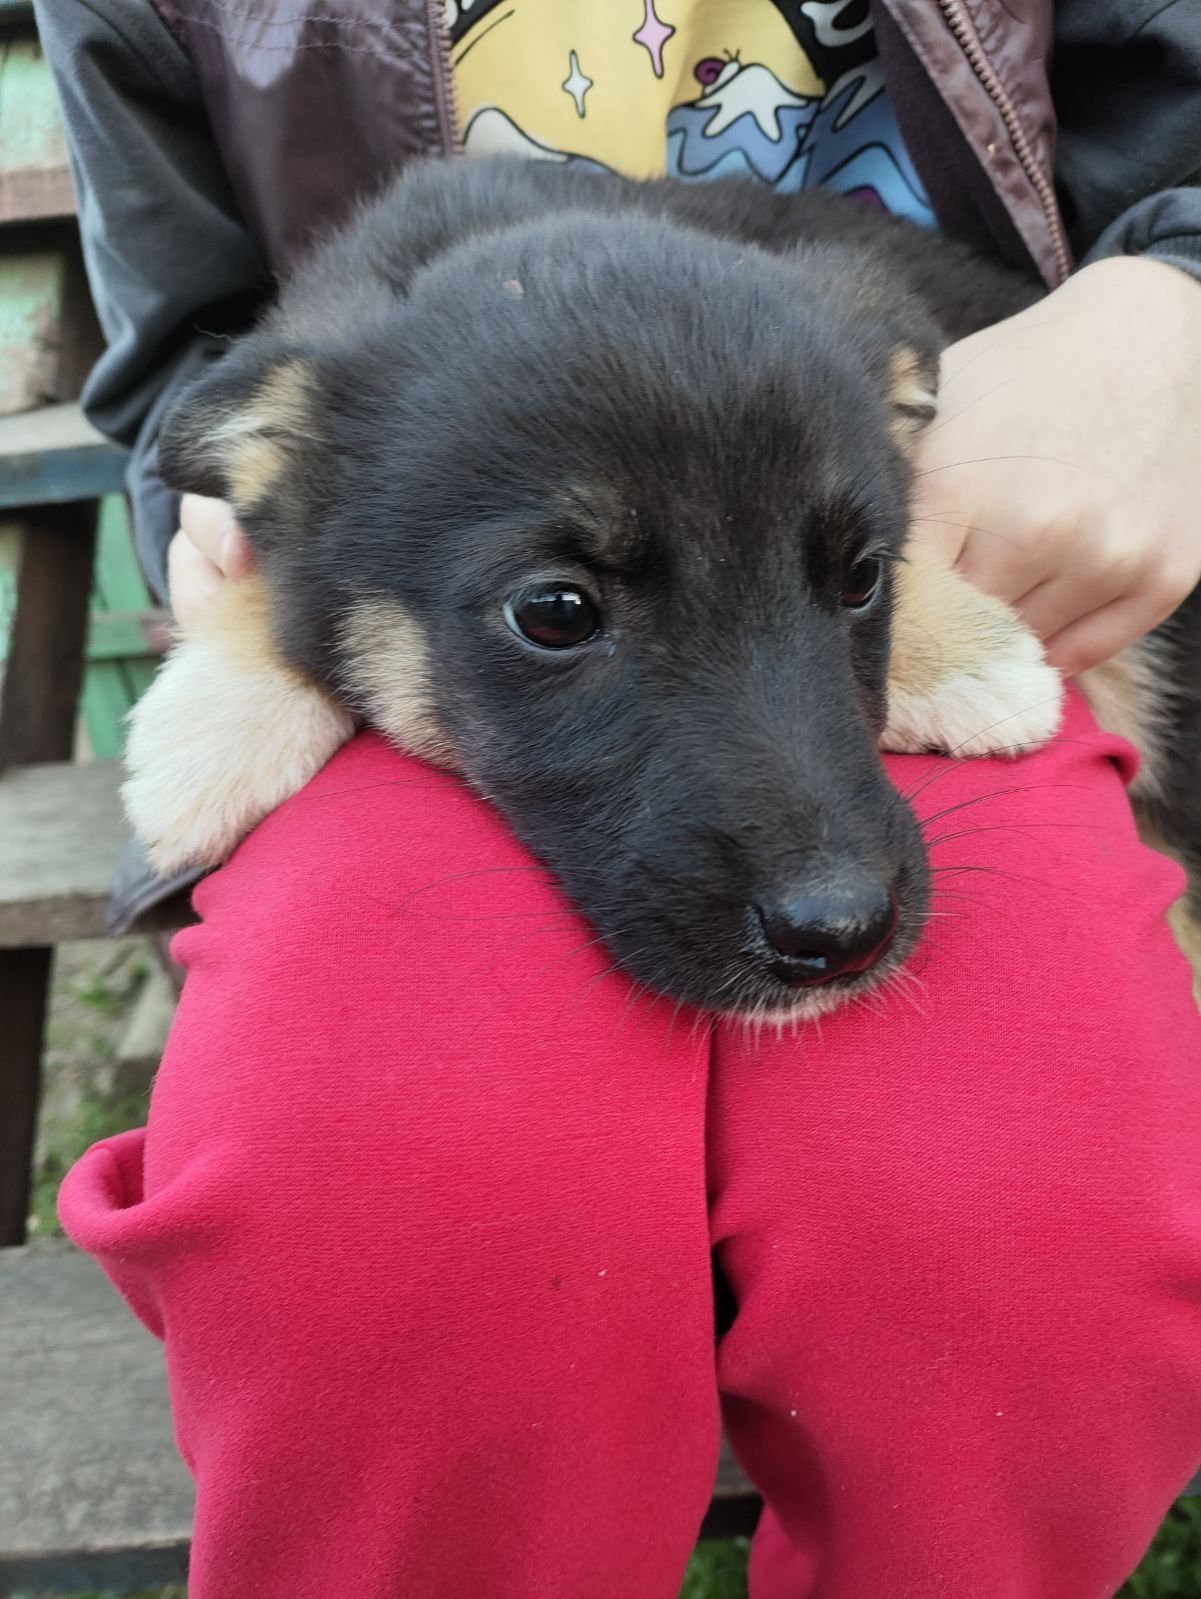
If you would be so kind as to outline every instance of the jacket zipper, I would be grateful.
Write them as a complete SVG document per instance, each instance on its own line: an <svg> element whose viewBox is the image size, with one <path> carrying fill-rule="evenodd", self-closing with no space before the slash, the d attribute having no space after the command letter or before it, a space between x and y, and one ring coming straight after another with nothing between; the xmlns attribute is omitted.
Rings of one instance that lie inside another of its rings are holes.
<svg viewBox="0 0 1201 1599"><path fill-rule="evenodd" d="M949 27L974 72L1001 115L1016 155L1040 202L1051 238L1059 281L1066 279L1071 269L1070 252L1053 186L1034 155L1016 110L997 74L989 61L962 0L937 0Z"/></svg>
<svg viewBox="0 0 1201 1599"><path fill-rule="evenodd" d="M433 65L436 108L444 152L451 155L463 154L462 138L458 123L456 94L453 79L449 34L445 23L443 0L426 0L426 14L431 56Z"/></svg>

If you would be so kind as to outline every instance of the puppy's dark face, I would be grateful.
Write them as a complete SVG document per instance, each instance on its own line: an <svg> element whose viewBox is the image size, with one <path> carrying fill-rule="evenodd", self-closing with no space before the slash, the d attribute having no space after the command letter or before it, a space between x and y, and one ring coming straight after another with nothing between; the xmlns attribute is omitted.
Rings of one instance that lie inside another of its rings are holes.
<svg viewBox="0 0 1201 1599"><path fill-rule="evenodd" d="M653 989L707 1009L772 1014L814 1011L877 978L911 951L927 906L927 872L916 823L883 774L875 743L883 721L893 567L905 532L908 486L905 437L930 403L922 388L934 360L923 326L894 326L850 277L851 262L824 252L783 262L655 223L563 219L464 246L422 274L409 297L351 335L252 339L171 427L167 463L184 485L232 495L280 598L279 639L287 655L404 743L452 759L562 881L624 967Z"/></svg>

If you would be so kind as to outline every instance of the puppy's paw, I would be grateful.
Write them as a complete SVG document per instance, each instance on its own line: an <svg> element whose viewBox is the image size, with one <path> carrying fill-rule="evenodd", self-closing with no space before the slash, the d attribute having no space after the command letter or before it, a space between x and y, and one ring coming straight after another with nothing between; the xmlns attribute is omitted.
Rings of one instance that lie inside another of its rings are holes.
<svg viewBox="0 0 1201 1599"><path fill-rule="evenodd" d="M200 635L185 641L172 653L133 712L126 752L127 779L122 790L126 813L153 866L164 875L189 866L218 866L266 815L302 788L354 732L353 717L283 663L270 643L262 595L244 591L228 601ZM239 592L257 585L235 585Z"/></svg>
<svg viewBox="0 0 1201 1599"><path fill-rule="evenodd" d="M1057 672L1046 664L1036 640L1030 636L996 652L990 661L965 672L947 674L924 693L897 687L890 688L888 721L881 739L881 748L894 753L936 752L960 756L1017 755L1047 744L1059 726L1064 688Z"/></svg>
<svg viewBox="0 0 1201 1599"><path fill-rule="evenodd" d="M881 747L896 753L938 752L960 756L1017 755L1050 741L1059 725L1063 699L1063 680L1046 662L1039 641L1008 605L975 589L958 572L923 551L911 550L899 581L888 692L889 712Z"/></svg>

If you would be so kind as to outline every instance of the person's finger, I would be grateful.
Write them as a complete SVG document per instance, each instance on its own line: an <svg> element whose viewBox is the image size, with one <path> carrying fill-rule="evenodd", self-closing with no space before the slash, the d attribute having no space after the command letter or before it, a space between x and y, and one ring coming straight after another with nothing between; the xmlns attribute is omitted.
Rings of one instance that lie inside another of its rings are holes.
<svg viewBox="0 0 1201 1599"><path fill-rule="evenodd" d="M1076 572L1060 570L1056 575L1034 585L1027 591L1011 598L1009 602L1040 639L1048 641L1074 625L1129 596L1129 585L1113 573L1092 573L1082 576Z"/></svg>
<svg viewBox="0 0 1201 1599"><path fill-rule="evenodd" d="M1072 677L1114 656L1149 630L1144 609L1136 598L1127 597L1102 607L1058 632L1047 641L1046 652L1049 662L1067 676Z"/></svg>
<svg viewBox="0 0 1201 1599"><path fill-rule="evenodd" d="M254 570L255 564L251 548L235 517L232 507L224 500L189 494L181 500L180 523L181 530L220 572L233 581L246 576Z"/></svg>
<svg viewBox="0 0 1201 1599"><path fill-rule="evenodd" d="M186 631L192 626L200 612L213 600L227 581L220 569L209 559L188 534L181 530L174 536L169 547L167 564L169 595L174 616L180 627Z"/></svg>
<svg viewBox="0 0 1201 1599"><path fill-rule="evenodd" d="M1010 603L1054 573L1056 564L1055 551L1050 541L1031 538L1024 530L1020 509L986 501L987 509L961 501L945 489L939 494L918 493L910 527L910 537L954 564L974 585Z"/></svg>
<svg viewBox="0 0 1201 1599"><path fill-rule="evenodd" d="M1057 564L1054 553L1048 549L1018 550L1011 545L1002 546L972 534L968 538L957 564L963 575L978 588L1018 608L1024 595L1038 590L1054 580Z"/></svg>

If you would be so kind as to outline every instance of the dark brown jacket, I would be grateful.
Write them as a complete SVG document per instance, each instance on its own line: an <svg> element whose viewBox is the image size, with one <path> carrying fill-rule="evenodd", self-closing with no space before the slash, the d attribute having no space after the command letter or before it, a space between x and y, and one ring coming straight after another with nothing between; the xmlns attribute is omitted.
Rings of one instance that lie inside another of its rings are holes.
<svg viewBox="0 0 1201 1599"><path fill-rule="evenodd" d="M247 322L270 284L312 239L415 154L454 150L459 142L441 0L38 0L39 23L62 93L80 196L85 252L109 346L84 394L95 424L135 449L132 479L142 560L160 591L175 508L154 472L154 439L170 395ZM1201 276L1201 0L874 0L877 42L898 121L943 229L1055 283L1078 261L1119 253L1153 253Z"/></svg>
<svg viewBox="0 0 1201 1599"><path fill-rule="evenodd" d="M285 267L319 224L338 218L346 204L351 172L355 188L373 187L402 162L419 153L455 151L459 139L440 0L236 0L154 0L158 10L188 52L241 207L274 268ZM1008 9L992 0L945 0L942 4L881 0L876 29L887 78L911 152L922 172L983 244L994 244L1000 232L1011 255L1022 247L1050 284L1066 276L1070 255L1052 184L1055 119L1048 73L1053 21L1052 0L1036 0ZM955 136L946 138L948 113Z"/></svg>

